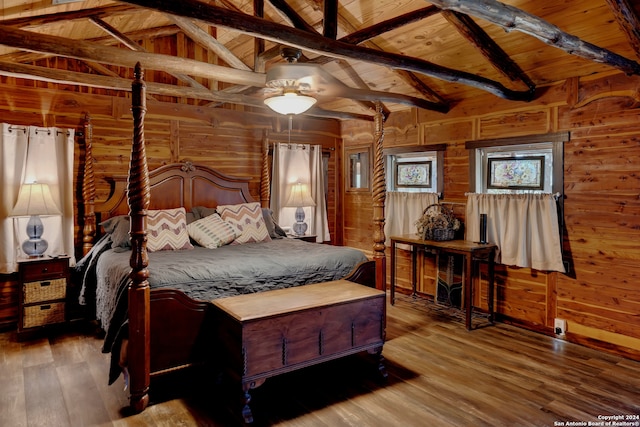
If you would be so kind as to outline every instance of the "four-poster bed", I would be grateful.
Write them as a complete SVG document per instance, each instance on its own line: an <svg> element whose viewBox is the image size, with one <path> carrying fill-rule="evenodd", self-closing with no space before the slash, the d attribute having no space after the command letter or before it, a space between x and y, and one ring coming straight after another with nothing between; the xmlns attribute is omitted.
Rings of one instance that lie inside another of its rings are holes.
<svg viewBox="0 0 640 427"><path fill-rule="evenodd" d="M128 177L114 178L112 195L107 201L96 206L91 140L92 134L89 117L85 126L86 154L83 188L84 209L83 252L89 254L98 248L94 245L96 230L96 211L101 214L101 220L128 214L130 247L126 293L128 321L126 325L126 359L129 375L130 404L135 411L142 411L149 404L148 394L151 376L205 362L211 354L213 340L203 336L202 330L213 331L210 301L190 298L177 288L151 289L147 243L148 212L156 210L184 207L187 212L195 207L243 204L255 202L248 190L248 180L225 176L210 168L189 163L167 165L150 172L147 167L144 133L144 117L146 112L145 87L141 66L137 63L132 90L133 137ZM333 271L341 276L318 280L327 281L343 278L383 289L385 285L384 222L384 175L382 161L382 115L380 106L375 122L375 157L373 183L374 231L374 260L355 264L348 275ZM266 206L269 196L268 165L266 151L261 178L261 194L262 206ZM299 242L294 243L299 244L346 250L350 248ZM151 330L164 332L151 334Z"/></svg>

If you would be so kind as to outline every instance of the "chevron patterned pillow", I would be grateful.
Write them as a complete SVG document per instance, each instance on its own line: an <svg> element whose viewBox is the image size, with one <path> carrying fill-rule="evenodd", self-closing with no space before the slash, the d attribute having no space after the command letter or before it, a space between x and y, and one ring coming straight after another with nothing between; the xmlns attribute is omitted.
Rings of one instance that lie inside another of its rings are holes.
<svg viewBox="0 0 640 427"><path fill-rule="evenodd" d="M186 212L184 208L173 208L175 209L153 210L149 210L147 216L147 250L150 252L166 250L172 250L193 249L187 230L186 216Z"/></svg>
<svg viewBox="0 0 640 427"><path fill-rule="evenodd" d="M234 240L232 244L237 244L254 242L271 241L263 216L261 206L259 202L248 203L233 205L220 205L215 208L223 220L230 223L240 229L241 235Z"/></svg>

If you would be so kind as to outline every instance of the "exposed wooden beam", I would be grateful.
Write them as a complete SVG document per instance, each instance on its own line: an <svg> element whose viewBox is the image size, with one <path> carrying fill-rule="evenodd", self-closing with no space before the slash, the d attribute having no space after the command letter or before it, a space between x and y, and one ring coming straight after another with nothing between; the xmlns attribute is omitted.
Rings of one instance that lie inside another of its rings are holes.
<svg viewBox="0 0 640 427"><path fill-rule="evenodd" d="M366 47L377 50L382 51L383 49L369 39L384 33L411 23L428 17L440 12L440 9L430 6L425 8L389 19L373 26L358 30L342 15L338 15L338 19L341 27L350 34L340 39L340 41L352 44L357 44L361 43ZM433 101L447 106L448 102L412 72L403 70L394 70L399 77L420 94ZM324 64L336 59L326 56L321 56L309 62Z"/></svg>
<svg viewBox="0 0 640 427"><path fill-rule="evenodd" d="M263 54L265 50L265 40L258 38L254 38L254 72L265 72L266 62L263 58ZM254 11L254 15L261 18L264 18L264 0L254 0L253 5Z"/></svg>
<svg viewBox="0 0 640 427"><path fill-rule="evenodd" d="M117 40L133 51L140 52L147 52L144 48L106 22L99 18L91 17L90 21L105 31ZM174 77L190 86L197 87L201 89L208 90L207 88L188 75L180 73L171 73Z"/></svg>
<svg viewBox="0 0 640 427"><path fill-rule="evenodd" d="M115 65L132 67L139 62L148 64L148 69L152 69L212 78L245 86L265 87L267 77L263 74L233 69L184 58L144 52L132 52L122 49L94 44L79 40L73 40L26 31L0 25L0 38L6 45L43 53L47 53L82 60L86 60ZM443 107L421 99L393 93L384 93L385 100L396 99L397 102L413 106L441 111Z"/></svg>
<svg viewBox="0 0 640 427"><path fill-rule="evenodd" d="M323 29L323 36L335 40L337 37L337 31L338 27L337 23L338 11L338 4L337 0L324 0Z"/></svg>
<svg viewBox="0 0 640 427"><path fill-rule="evenodd" d="M592 61L606 64L623 71L629 75L640 75L640 64L615 53L587 42L573 35L566 33L556 26L522 10L499 2L495 0L427 0L431 3L443 9L451 10L484 19L502 27L507 31L518 31L536 38L551 46L556 47L566 52Z"/></svg>
<svg viewBox="0 0 640 427"><path fill-rule="evenodd" d="M115 65L133 68L137 62L144 63L147 69L151 69L199 76L207 78L213 78L231 83L249 86L264 87L266 78L264 74L230 68L174 56L141 52L131 52L123 49L95 44L80 40L72 40L59 37L36 33L0 25L0 40L6 45L36 52L47 53L83 60L88 60Z"/></svg>
<svg viewBox="0 0 640 427"><path fill-rule="evenodd" d="M0 61L0 75L10 77L39 80L53 83L83 86L131 92L131 80L127 78L102 76L21 64L8 63ZM217 91L204 90L196 88L158 83L146 82L147 94L151 94L183 98L192 98L225 103L245 105L266 110L264 104L257 98ZM313 108L304 114L317 117L346 119L373 120L373 116L330 111L317 108Z"/></svg>
<svg viewBox="0 0 640 427"><path fill-rule="evenodd" d="M513 81L521 81L530 88L535 88L535 84L524 72L507 54L486 32L467 15L452 11L444 10L441 15L460 32L459 33L478 49L483 56L501 73Z"/></svg>
<svg viewBox="0 0 640 427"><path fill-rule="evenodd" d="M349 63L343 60L339 60L339 63L343 71L347 73L357 87L370 89L364 80L360 76L353 68ZM371 101L367 101L367 105L361 102L364 107L374 111L376 110L376 106L375 102ZM390 112L387 107L383 105L382 107L385 117L388 117Z"/></svg>
<svg viewBox="0 0 640 427"><path fill-rule="evenodd" d="M276 42L280 42L317 53L342 59L355 59L370 63L419 73L451 82L456 82L487 91L505 99L529 101L535 96L534 91L518 91L507 88L500 83L483 77L437 65L427 61L398 54L374 50L337 41L333 41L306 31L267 21L256 17L201 3L195 0L185 0L178 2L167 0L127 0L127 2L173 14L199 19L212 24L233 29L255 37L260 37Z"/></svg>
<svg viewBox="0 0 640 427"><path fill-rule="evenodd" d="M167 14L166 17L177 25L188 37L205 48L215 53L216 55L230 66L240 70L252 70L225 46L198 26L191 20L183 17Z"/></svg>
<svg viewBox="0 0 640 427"><path fill-rule="evenodd" d="M296 28L307 31L314 34L318 34L315 28L306 22L286 1L282 0L269 0L270 3L277 9L282 12L291 23Z"/></svg>
<svg viewBox="0 0 640 427"><path fill-rule="evenodd" d="M38 78L38 80L62 84L70 84L114 90L131 91L131 79L68 71L30 65L0 62L0 75L30 79ZM263 107L255 98L244 97L240 95L228 94L184 86L147 82L149 93L168 96L201 99L220 102L224 102Z"/></svg>
<svg viewBox="0 0 640 427"><path fill-rule="evenodd" d="M358 44L390 31L400 28L411 23L416 22L434 15L440 13L440 9L433 6L429 6L424 8L391 18L374 25L361 29L341 38L340 41L352 44Z"/></svg>
<svg viewBox="0 0 640 427"><path fill-rule="evenodd" d="M637 56L640 57L640 18L628 0L606 0L615 16L618 23L621 28L626 35Z"/></svg>
<svg viewBox="0 0 640 427"><path fill-rule="evenodd" d="M282 0L270 0L273 6L278 8L282 12L291 20L295 27L309 32L313 34L319 34L313 26L307 24L306 21L295 12L287 3ZM324 29L325 33L323 36L335 40L337 33L337 22L338 8L336 0L324 0L325 25L328 13L329 16L329 26L334 28L328 28L328 30L336 33L332 36L327 36L326 34L327 28ZM366 90L370 89L362 79L356 78L353 82L361 89ZM369 102L370 101L364 102L360 99L355 100L366 108L371 109L376 107ZM355 74L349 64L345 61L341 63L346 72L351 74ZM389 110L385 107L382 107L387 111ZM330 23L333 20L333 24Z"/></svg>
<svg viewBox="0 0 640 427"><path fill-rule="evenodd" d="M49 24L54 24L61 21L65 21L85 19L93 17L98 18L104 18L109 16L128 15L130 16L135 13L141 11L137 8L126 4L118 4L118 5L69 11L19 18L9 19L0 21L3 25L19 27L34 27Z"/></svg>

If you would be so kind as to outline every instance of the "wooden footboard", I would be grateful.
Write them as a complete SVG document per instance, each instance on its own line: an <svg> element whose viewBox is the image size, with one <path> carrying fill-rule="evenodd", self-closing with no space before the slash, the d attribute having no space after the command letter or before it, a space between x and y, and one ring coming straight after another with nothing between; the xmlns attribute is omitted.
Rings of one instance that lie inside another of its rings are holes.
<svg viewBox="0 0 640 427"><path fill-rule="evenodd" d="M207 331L211 331L211 304L207 302L195 301L180 291L171 289L159 289L151 291L151 320L150 324L151 330L160 332L151 334L150 345L151 362L150 367L151 376L159 375L181 369L204 364L212 351L211 345L212 341Z"/></svg>
<svg viewBox="0 0 640 427"><path fill-rule="evenodd" d="M151 333L150 352L151 356L150 375L154 376L203 364L211 360L214 353L212 336L214 329L210 302L196 301L190 298L180 291L172 289L151 290L150 309L151 320L150 331L162 331L162 333ZM358 265L345 279L357 283L376 288L376 261L368 261Z"/></svg>

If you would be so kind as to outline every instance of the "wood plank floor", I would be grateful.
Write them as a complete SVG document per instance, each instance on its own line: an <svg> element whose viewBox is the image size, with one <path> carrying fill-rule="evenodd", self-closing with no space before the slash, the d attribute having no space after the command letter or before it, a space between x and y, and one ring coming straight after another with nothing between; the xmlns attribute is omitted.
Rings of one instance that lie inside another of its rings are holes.
<svg viewBox="0 0 640 427"><path fill-rule="evenodd" d="M387 342L383 351L389 376L386 382L381 381L368 355L360 355L270 379L251 394L255 425L302 426L556 426L573 421L588 423L599 421L599 416L640 416L640 362L617 357L503 324L466 331L461 316L449 310L433 309L431 303L399 295L395 306L388 306ZM203 373L164 379L153 383L152 404L141 414L128 414L122 377L112 386L107 385L108 357L100 352L102 339L76 324L61 332L50 332L47 337L17 343L15 332L0 333L0 426L239 426L239 389L228 383L216 384ZM476 319L478 325L486 320Z"/></svg>

